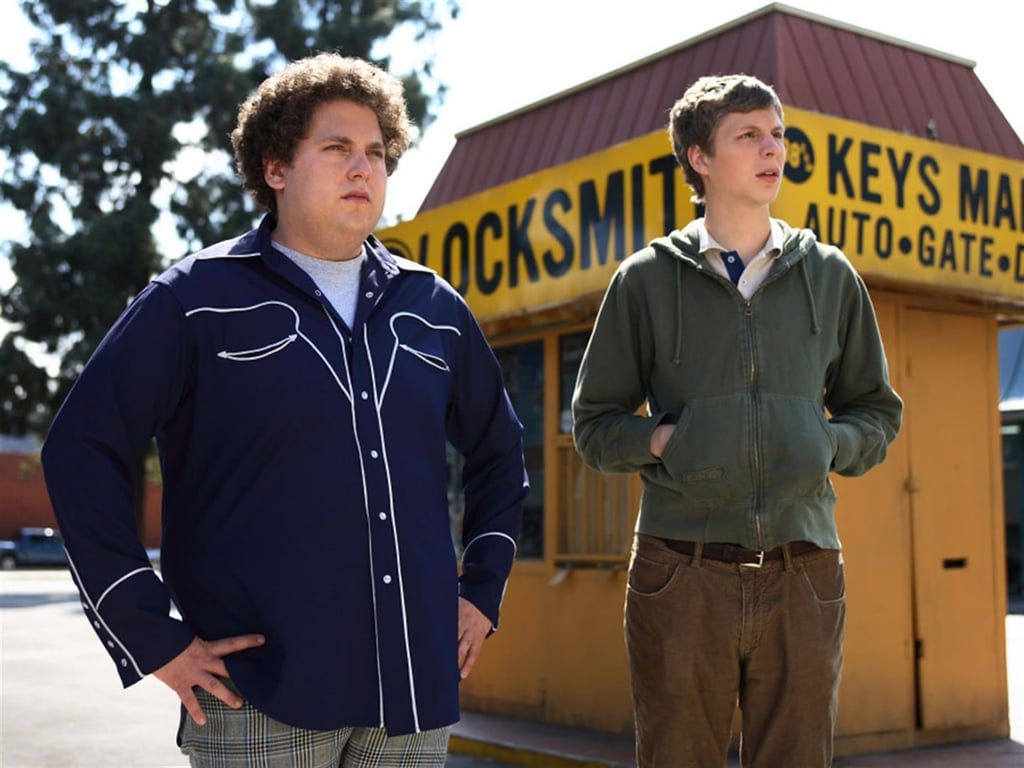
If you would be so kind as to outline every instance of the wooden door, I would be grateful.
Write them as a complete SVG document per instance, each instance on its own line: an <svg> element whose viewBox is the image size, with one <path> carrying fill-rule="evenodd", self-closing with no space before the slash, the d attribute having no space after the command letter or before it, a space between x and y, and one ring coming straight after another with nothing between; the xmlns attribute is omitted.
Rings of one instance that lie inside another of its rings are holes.
<svg viewBox="0 0 1024 768"><path fill-rule="evenodd" d="M1006 687L1002 607L996 555L1002 552L1000 493L994 468L1001 465L998 449L998 375L995 320L991 317L960 315L908 308L903 319L904 365L902 381L910 462L910 493L919 726L926 730L971 726L994 722L1006 716Z"/></svg>

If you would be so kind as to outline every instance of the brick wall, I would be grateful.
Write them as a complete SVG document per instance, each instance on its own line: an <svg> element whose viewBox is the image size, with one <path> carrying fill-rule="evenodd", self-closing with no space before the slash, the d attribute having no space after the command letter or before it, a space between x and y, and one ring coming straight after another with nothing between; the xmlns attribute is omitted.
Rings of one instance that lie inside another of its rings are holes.
<svg viewBox="0 0 1024 768"><path fill-rule="evenodd" d="M57 527L46 489L38 453L12 453L2 452L0 456L0 538L9 538L20 528L28 526ZM143 542L146 547L158 547L160 542L160 503L161 485L147 482Z"/></svg>

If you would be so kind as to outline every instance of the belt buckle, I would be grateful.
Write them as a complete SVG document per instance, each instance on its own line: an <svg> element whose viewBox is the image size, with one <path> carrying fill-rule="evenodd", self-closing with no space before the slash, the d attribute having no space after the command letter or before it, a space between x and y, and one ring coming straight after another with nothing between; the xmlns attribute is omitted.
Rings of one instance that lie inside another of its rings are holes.
<svg viewBox="0 0 1024 768"><path fill-rule="evenodd" d="M763 550L757 552L757 560L754 562L747 562L739 563L740 567L745 567L758 569L762 567L764 561L765 553Z"/></svg>

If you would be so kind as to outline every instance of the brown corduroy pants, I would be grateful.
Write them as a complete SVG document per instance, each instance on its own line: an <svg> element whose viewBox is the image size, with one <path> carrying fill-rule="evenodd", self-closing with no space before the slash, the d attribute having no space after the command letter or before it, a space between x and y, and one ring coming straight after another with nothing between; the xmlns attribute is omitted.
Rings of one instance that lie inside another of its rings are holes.
<svg viewBox="0 0 1024 768"><path fill-rule="evenodd" d="M693 555L679 554L657 538L638 534L634 539L625 605L625 629L635 713L638 768L724 768L727 758L735 709L739 706L742 719L740 757L743 768L823 768L831 765L845 622L845 584L842 557L838 550L820 550L793 556L786 547L782 557L756 568L707 559L699 546Z"/></svg>

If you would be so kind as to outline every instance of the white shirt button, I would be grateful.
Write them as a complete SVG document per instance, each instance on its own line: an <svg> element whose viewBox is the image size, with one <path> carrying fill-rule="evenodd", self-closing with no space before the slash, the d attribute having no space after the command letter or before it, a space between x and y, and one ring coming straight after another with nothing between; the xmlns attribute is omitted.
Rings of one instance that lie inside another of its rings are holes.
<svg viewBox="0 0 1024 768"><path fill-rule="evenodd" d="M368 398L368 394L366 391L362 391L361 393L361 397L363 400L367 400Z"/></svg>
<svg viewBox="0 0 1024 768"><path fill-rule="evenodd" d="M733 263L735 261L735 257L730 255L727 260L728 260L729 263Z"/></svg>
<svg viewBox="0 0 1024 768"><path fill-rule="evenodd" d="M373 299L374 294L372 291L368 291L364 294L366 299Z"/></svg>
<svg viewBox="0 0 1024 768"><path fill-rule="evenodd" d="M370 456L375 459L378 458L379 453L375 450L371 450L370 452Z"/></svg>
<svg viewBox="0 0 1024 768"><path fill-rule="evenodd" d="M127 660L122 658L120 662L120 663L122 667L126 667L129 665L128 664Z"/></svg>
<svg viewBox="0 0 1024 768"><path fill-rule="evenodd" d="M389 575L385 575L382 580L384 584L390 584L393 578Z"/></svg>
<svg viewBox="0 0 1024 768"><path fill-rule="evenodd" d="M315 290L315 295L319 297L322 297L322 292L319 290Z"/></svg>
<svg viewBox="0 0 1024 768"><path fill-rule="evenodd" d="M380 512L378 515L379 519L383 521L387 519L387 514L384 512Z"/></svg>

